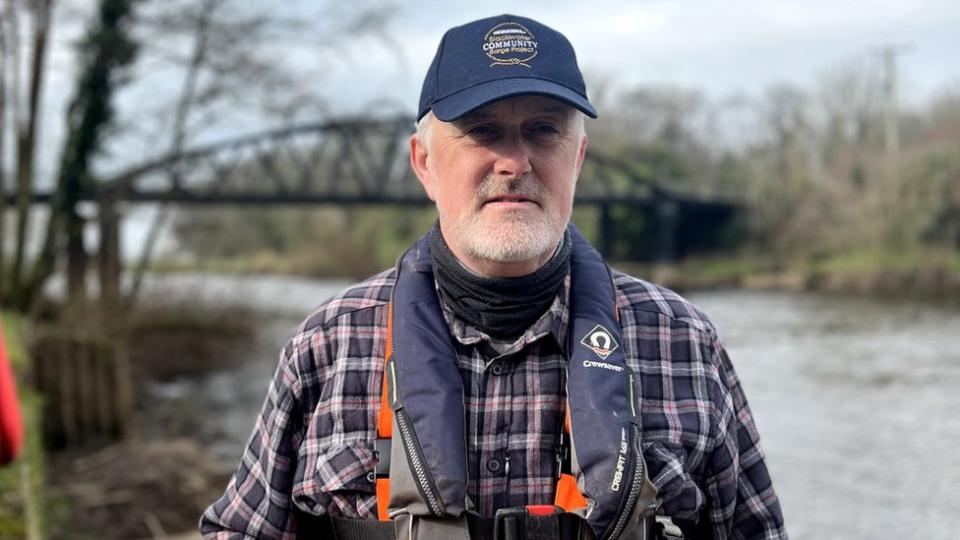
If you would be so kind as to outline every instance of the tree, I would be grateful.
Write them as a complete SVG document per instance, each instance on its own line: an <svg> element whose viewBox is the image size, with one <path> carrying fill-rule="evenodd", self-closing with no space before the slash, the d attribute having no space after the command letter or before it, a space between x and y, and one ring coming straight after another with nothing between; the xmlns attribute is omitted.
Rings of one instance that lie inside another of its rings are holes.
<svg viewBox="0 0 960 540"><path fill-rule="evenodd" d="M41 111L40 95L45 73L44 69L53 5L53 0L40 0L29 2L7 0L3 7L3 15L0 19L0 56L2 63L0 70L0 93L3 97L0 108L0 183L6 189L6 169L2 160L7 145L12 145L14 180L16 196L16 216L14 234L14 254L11 265L0 264L0 300L9 297L13 292L21 289L24 273L27 238L31 206L30 195L35 184L34 168L37 157L37 128ZM23 15L30 20L29 49L23 46ZM30 65L24 81L21 67L23 63ZM7 119L6 112L8 102L13 113ZM6 237L5 226L1 226L0 238ZM4 251L5 243L0 239L0 254ZM5 211L0 216L0 221L5 221ZM27 95L23 99L21 91Z"/></svg>
<svg viewBox="0 0 960 540"><path fill-rule="evenodd" d="M5 0L0 36L3 64L0 98L0 143L13 148L19 158L16 169L17 217L13 263L5 265L0 255L0 299L24 311L33 305L66 252L70 292L82 298L87 255L83 240L83 218L75 211L80 194L90 193L105 170L115 166L117 153L135 135L150 140L156 158L168 162L173 179L185 174L178 157L213 128L232 126L238 111L261 110L261 118L281 116L290 120L299 110L323 108L291 80L298 66L278 61L291 41L305 42L307 36L322 35L319 50L334 51L341 33L381 35L389 13L380 1L360 1L344 7L330 3L310 7L317 12L314 17L288 17L273 6L230 0L147 2L137 9L136 27L132 9L136 0L100 2L93 26L79 48L82 67L67 119L68 134L62 148L49 217L37 259L27 262L27 223L30 217L30 195L36 188L32 166L37 157L35 121L44 113L39 101L53 0ZM141 106L127 115L112 102L122 87L155 90L153 75L164 68L166 77L182 75L183 86L148 117ZM21 92L20 61L31 52L28 92ZM34 23L29 50L20 46L25 12ZM137 56L146 60L134 63L135 42L144 44ZM30 107L19 106L19 94L27 94ZM2 121L13 101L14 120ZM156 145L156 140L169 140L169 145ZM324 22L318 33L315 17ZM0 160L0 171L8 170Z"/></svg>
<svg viewBox="0 0 960 540"><path fill-rule="evenodd" d="M128 33L134 0L101 0L98 11L81 46L82 67L74 97L68 109L68 133L59 161L59 171L43 241L28 281L22 284L14 280L13 306L26 312L32 306L55 267L58 252L66 245L74 265L78 265L76 258L83 257L82 220L77 213L76 206L83 191L90 188L92 159L102 147L102 135L113 119L112 96L121 82L122 70L133 60L136 48ZM71 278L71 291L82 290L83 276ZM28 197L32 190L28 186L23 193Z"/></svg>

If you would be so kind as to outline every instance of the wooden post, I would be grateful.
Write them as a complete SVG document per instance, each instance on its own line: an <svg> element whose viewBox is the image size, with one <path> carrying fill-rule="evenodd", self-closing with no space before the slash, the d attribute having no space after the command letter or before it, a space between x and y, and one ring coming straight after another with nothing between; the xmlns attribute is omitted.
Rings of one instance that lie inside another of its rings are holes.
<svg viewBox="0 0 960 540"><path fill-rule="evenodd" d="M676 257L676 234L678 210L678 206L676 202L668 198L662 196L655 204L657 237L656 258L656 263L670 263L674 261Z"/></svg>
<svg viewBox="0 0 960 540"><path fill-rule="evenodd" d="M612 256L614 243L613 224L609 203L600 203L600 228L599 250L604 259L608 259Z"/></svg>
<svg viewBox="0 0 960 540"><path fill-rule="evenodd" d="M70 210L67 218L66 233L67 239L67 283L68 299L71 304L77 305L85 303L87 299L86 278L89 257L86 250L84 238L84 232L86 221L78 212L76 206Z"/></svg>
<svg viewBox="0 0 960 540"><path fill-rule="evenodd" d="M98 257L100 290L100 301L102 309L105 314L113 314L119 305L121 264L120 263L119 218L116 211L114 196L108 192L99 200L99 215L100 241Z"/></svg>

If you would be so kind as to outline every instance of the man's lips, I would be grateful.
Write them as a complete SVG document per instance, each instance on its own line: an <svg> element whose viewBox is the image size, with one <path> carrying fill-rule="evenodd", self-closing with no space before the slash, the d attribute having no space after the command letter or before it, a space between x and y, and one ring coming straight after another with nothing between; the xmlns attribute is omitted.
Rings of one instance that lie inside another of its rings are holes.
<svg viewBox="0 0 960 540"><path fill-rule="evenodd" d="M492 203L513 204L522 204L526 203L531 204L539 204L536 200L522 195L516 195L511 194L507 195L500 195L488 198L484 201L484 205Z"/></svg>

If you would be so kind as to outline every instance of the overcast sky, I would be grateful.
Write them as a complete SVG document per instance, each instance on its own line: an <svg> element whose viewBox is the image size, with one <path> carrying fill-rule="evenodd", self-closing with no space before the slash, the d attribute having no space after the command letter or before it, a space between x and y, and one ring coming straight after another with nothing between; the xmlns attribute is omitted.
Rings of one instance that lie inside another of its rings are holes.
<svg viewBox="0 0 960 540"><path fill-rule="evenodd" d="M297 91L310 96L322 96L331 114L365 114L373 112L415 112L422 79L445 29L473 20L506 12L532 17L561 31L573 42L590 91L602 81L615 90L640 85L669 85L700 90L715 101L738 93L756 97L773 85L787 82L811 89L825 72L856 61L879 64L878 49L887 46L898 46L901 102L907 108L949 88L960 91L960 0L877 1L809 0L644 0L591 0L576 2L529 0L521 5L511 1L426 0L392 6L382 36L358 35L319 36L314 42L275 43L278 55L295 70ZM50 148L61 147L64 109L75 82L76 57L74 46L87 21L81 6L94 6L93 0L82 0L72 11L62 8L55 31L49 73L44 89L45 111L41 136ZM169 102L182 86L182 72L169 77L156 72L149 81L122 88L117 117L122 130L146 126L152 111L169 111ZM167 148L157 144L155 130L143 129L109 158L118 166L129 166ZM191 142L225 139L265 128L263 117L241 110ZM330 8L315 0L288 0L275 13L323 26L320 15ZM51 176L55 160L45 160L37 165L45 181ZM328 4L348 11L356 5L379 5L383 0L353 0L353 5ZM317 42L340 42L337 48L318 55ZM298 114L298 120L315 120L320 109L307 109Z"/></svg>
<svg viewBox="0 0 960 540"><path fill-rule="evenodd" d="M883 1L793 0L650 0L642 1L594 0L575 2L532 0L520 4L513 2L427 0L402 7L388 29L393 45L368 40L365 50L344 60L324 87L332 102L355 111L374 97L385 96L414 109L423 76L444 30L474 19L507 12L534 18L563 32L573 43L588 81L611 80L620 87L638 84L662 84L698 88L717 98L736 93L752 94L783 81L810 87L821 73L848 62L873 58L880 47L892 45L904 48L899 58L902 97L905 104L916 103L949 86L960 87L960 0Z"/></svg>
<svg viewBox="0 0 960 540"><path fill-rule="evenodd" d="M355 35L322 36L312 43L295 42L281 45L277 54L297 72L296 89L304 94L323 97L332 113L415 112L423 77L444 30L469 21L506 12L532 17L563 32L573 42L589 88L598 89L600 80L615 89L641 85L669 85L701 90L712 100L739 94L756 96L775 84L790 83L811 89L825 72L853 62L880 62L877 52L882 47L897 46L901 104L909 108L949 88L960 91L960 0L725 0L588 0L576 2L529 0L523 3L473 0L426 0L393 5L383 36ZM58 141L61 135L63 110L74 83L76 60L73 46L85 24L86 16L70 15L62 8L51 56L51 68L44 91L48 113L40 136ZM141 122L154 103L167 104L182 86L180 75L171 77L160 76L122 92L118 120L126 124ZM277 15L317 22L326 8L316 0L289 0L276 8ZM205 139L219 139L261 129L263 120L252 117L231 119L228 134L219 127ZM341 42L337 49L318 55L317 41ZM377 5L390 0L351 0L357 5ZM313 120L317 113L309 109L298 117ZM82 0L74 4L93 6L93 0Z"/></svg>

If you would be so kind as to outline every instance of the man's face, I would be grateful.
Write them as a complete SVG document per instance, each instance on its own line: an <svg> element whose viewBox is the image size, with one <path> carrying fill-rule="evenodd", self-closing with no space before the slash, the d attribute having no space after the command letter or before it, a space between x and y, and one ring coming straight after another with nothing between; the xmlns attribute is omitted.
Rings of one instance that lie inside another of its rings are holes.
<svg viewBox="0 0 960 540"><path fill-rule="evenodd" d="M586 146L582 116L571 107L554 99L537 96L522 96L502 100L476 110L450 123L433 118L425 141L411 137L411 163L428 195L437 205L441 229L445 240L458 259L474 271L491 276L516 276L532 273L550 258L557 246L570 217L576 181L583 162Z"/></svg>

